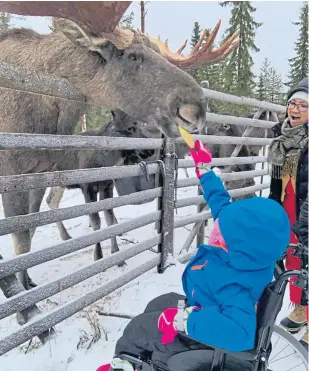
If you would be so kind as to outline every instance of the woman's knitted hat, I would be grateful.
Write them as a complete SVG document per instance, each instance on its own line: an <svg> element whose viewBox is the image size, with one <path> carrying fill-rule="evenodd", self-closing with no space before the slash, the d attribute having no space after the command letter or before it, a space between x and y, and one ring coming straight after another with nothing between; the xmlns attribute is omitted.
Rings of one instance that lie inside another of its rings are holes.
<svg viewBox="0 0 309 371"><path fill-rule="evenodd" d="M309 94L303 91L298 91L293 94L292 95L288 100L288 102L289 102L294 99L301 99L307 101L308 101L309 96L307 95Z"/></svg>
<svg viewBox="0 0 309 371"><path fill-rule="evenodd" d="M289 101L293 98L291 97L297 98L299 98L293 95L296 93L304 93L307 95L307 99L306 97L305 100L308 100L308 81L308 77L306 77L300 81L294 88L290 90L287 96L287 101ZM303 99L305 98L300 98Z"/></svg>

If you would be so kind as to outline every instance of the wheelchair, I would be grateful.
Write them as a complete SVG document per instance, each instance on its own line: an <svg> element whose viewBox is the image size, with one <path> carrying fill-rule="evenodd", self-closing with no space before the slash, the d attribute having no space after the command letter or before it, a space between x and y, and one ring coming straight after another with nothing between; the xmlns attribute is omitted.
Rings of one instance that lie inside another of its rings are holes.
<svg viewBox="0 0 309 371"><path fill-rule="evenodd" d="M275 325L276 318L282 307L283 300L287 284L290 277L297 276L300 283L303 287L307 285L308 281L307 276L307 269L297 270L286 271L282 273L264 289L263 293L257 307L257 329L254 349L241 352L232 352L201 343L204 349L196 350L190 350L173 355L168 359L166 367L156 365L145 357L138 357L128 354L122 353L116 356L124 360L128 360L134 366L136 371L283 371L287 370L300 371L304 371L308 370L308 355L305 348L289 333L282 328ZM275 355L275 350L280 339L286 344ZM182 333L178 335L192 341L193 339ZM290 355L296 356L294 361L289 360ZM292 354L287 348L292 348Z"/></svg>

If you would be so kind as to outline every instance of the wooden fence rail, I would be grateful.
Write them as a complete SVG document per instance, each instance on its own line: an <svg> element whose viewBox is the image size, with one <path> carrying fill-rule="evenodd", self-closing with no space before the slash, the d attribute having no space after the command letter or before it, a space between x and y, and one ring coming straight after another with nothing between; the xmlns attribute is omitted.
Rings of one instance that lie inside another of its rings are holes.
<svg viewBox="0 0 309 371"><path fill-rule="evenodd" d="M156 256L151 260L142 264L142 265L123 274L119 277L93 290L82 296L75 299L70 302L58 307L51 311L38 317L36 320L26 324L20 329L0 340L0 356L37 335L48 330L60 322L72 316L86 307L90 305L136 278L157 266L160 262L160 256Z"/></svg>
<svg viewBox="0 0 309 371"><path fill-rule="evenodd" d="M10 315L27 308L32 305L52 296L77 284L85 280L105 271L110 268L155 246L161 241L161 234L159 234L148 240L139 243L123 251L111 255L88 266L75 271L70 274L32 289L30 292L25 291L9 299L3 304L0 307L0 320Z"/></svg>
<svg viewBox="0 0 309 371"><path fill-rule="evenodd" d="M72 239L56 245L41 249L37 251L17 256L17 257L3 261L0 261L0 279L9 275L58 258L80 250L84 248L106 240L116 236L158 221L161 217L161 211L157 211L114 225L113 225L104 229L95 231L77 238Z"/></svg>
<svg viewBox="0 0 309 371"><path fill-rule="evenodd" d="M271 111L278 113L283 113L286 111L286 107L281 105L276 104L263 101L260 101L256 99L246 97L242 97L236 96L229 94L216 91L210 89L202 88L204 93L207 98L212 99L219 100L234 104L243 105L247 105L262 109L264 110Z"/></svg>

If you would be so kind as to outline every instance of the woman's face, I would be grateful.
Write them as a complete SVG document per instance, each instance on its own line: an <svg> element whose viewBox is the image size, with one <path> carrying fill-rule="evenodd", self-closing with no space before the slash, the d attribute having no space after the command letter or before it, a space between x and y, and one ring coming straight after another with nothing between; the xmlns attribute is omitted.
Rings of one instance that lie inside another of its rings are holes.
<svg viewBox="0 0 309 371"><path fill-rule="evenodd" d="M296 98L288 102L288 116L290 120L291 126L294 127L300 125L302 125L308 122L308 101L302 99Z"/></svg>

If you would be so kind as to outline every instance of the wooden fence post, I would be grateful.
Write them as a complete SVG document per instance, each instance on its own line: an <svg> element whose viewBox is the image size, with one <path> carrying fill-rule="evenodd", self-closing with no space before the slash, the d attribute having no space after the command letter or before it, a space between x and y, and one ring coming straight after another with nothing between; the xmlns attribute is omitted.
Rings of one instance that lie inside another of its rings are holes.
<svg viewBox="0 0 309 371"><path fill-rule="evenodd" d="M158 232L162 234L162 240L158 247L159 252L161 255L161 260L158 266L158 273L163 273L168 265L168 259L169 255L173 255L173 245L174 223L174 200L176 184L175 183L175 166L176 162L175 145L175 139L167 138L165 142L163 159L165 170L165 174L161 174L161 178L163 182L162 198L160 203L162 213Z"/></svg>

